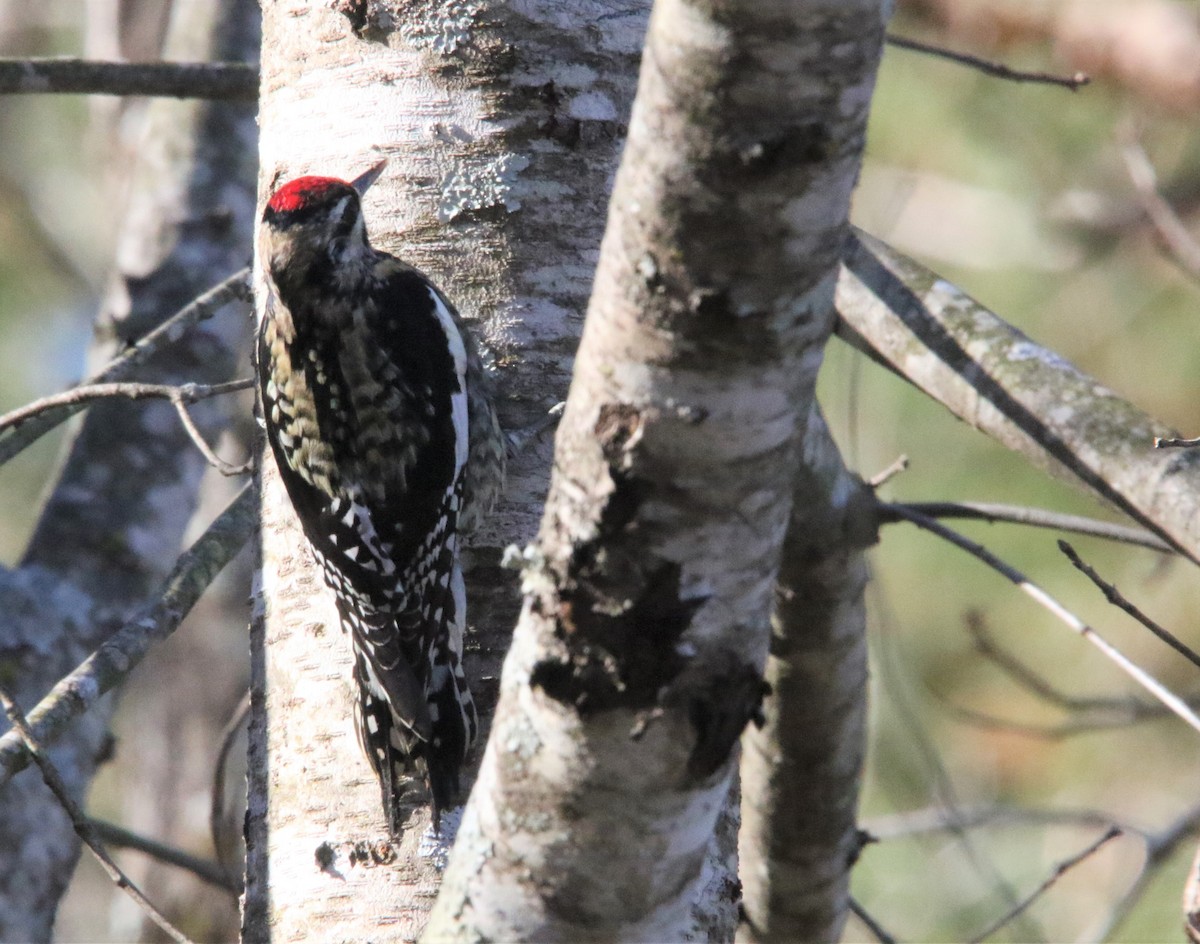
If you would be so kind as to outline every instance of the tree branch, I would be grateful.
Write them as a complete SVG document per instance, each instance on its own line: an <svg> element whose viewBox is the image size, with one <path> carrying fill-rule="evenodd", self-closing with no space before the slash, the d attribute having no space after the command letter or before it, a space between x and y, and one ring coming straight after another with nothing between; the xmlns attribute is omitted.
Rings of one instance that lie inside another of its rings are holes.
<svg viewBox="0 0 1200 944"><path fill-rule="evenodd" d="M69 790L54 766L44 754L40 745L30 728L24 714L5 688L0 685L0 700L13 728L12 732L20 739L28 753L41 770L45 782L69 817L76 833L93 854L116 885L127 893L157 926L179 944L191 944L190 940L171 924L146 898L139 889L112 860L93 826L72 798Z"/></svg>
<svg viewBox="0 0 1200 944"><path fill-rule="evenodd" d="M1147 616L1121 594L1115 586L1103 580L1093 568L1083 561L1071 545L1064 540L1058 540L1058 546L1076 568L1082 572L1104 595L1106 600L1129 615L1181 655L1200 668L1200 656L1175 636Z"/></svg>
<svg viewBox="0 0 1200 944"><path fill-rule="evenodd" d="M847 342L876 359L963 419L1048 471L1062 476L1110 502L1194 561L1200 560L1200 462L1189 454L1151 449L1153 439L1175 434L1054 353L1036 344L969 296L928 269L858 230L844 252L844 266L837 290L838 334Z"/></svg>
<svg viewBox="0 0 1200 944"><path fill-rule="evenodd" d="M1116 821L1106 813L1087 809L1028 809L998 806L955 810L951 818L941 807L931 807L870 819L862 826L872 837L881 842L937 833L1008 825L1043 826L1049 825L1100 828L1118 827L1123 831L1145 836L1143 831Z"/></svg>
<svg viewBox="0 0 1200 944"><path fill-rule="evenodd" d="M226 462L215 454L193 421L187 409L187 404L218 395L252 388L255 382L252 378L212 385L188 384L182 386L144 383L124 382L82 385L59 394L44 397L0 417L0 437L7 430L16 428L31 418L65 407L80 408L96 400L112 397L123 397L131 399L167 399L174 405L186 432L209 464L226 476L245 474L253 467L251 462L236 465Z"/></svg>
<svg viewBox="0 0 1200 944"><path fill-rule="evenodd" d="M849 900L849 909L867 928L875 937L880 944L896 944L896 938L882 927L878 921L852 896Z"/></svg>
<svg viewBox="0 0 1200 944"><path fill-rule="evenodd" d="M30 713L30 723L38 740L52 741L76 717L87 710L106 692L119 683L142 658L152 643L168 637L179 625L211 582L248 540L256 523L257 492L250 482L199 539L179 559L154 602L116 632L69 675L58 682ZM0 786L29 763L30 757L22 738L14 731L0 737Z"/></svg>
<svg viewBox="0 0 1200 944"><path fill-rule="evenodd" d="M98 383L78 386L64 392L40 398L22 407L0 416L0 434L48 411L64 407L81 407L95 400L111 397L122 397L130 399L165 399L175 402L193 403L214 396L252 388L254 379L242 379L214 385L189 384L184 386L130 382Z"/></svg>
<svg viewBox="0 0 1200 944"><path fill-rule="evenodd" d="M0 59L0 94L30 94L63 93L253 101L257 98L259 79L257 68L247 63L229 62L117 62L91 61L74 58L27 58L23 59Z"/></svg>
<svg viewBox="0 0 1200 944"><path fill-rule="evenodd" d="M141 852L159 861L188 871L210 884L236 895L241 891L240 884L231 881L219 864L192 855L174 847L140 835L111 822L90 817L89 822L97 838L111 846L130 849Z"/></svg>
<svg viewBox="0 0 1200 944"><path fill-rule="evenodd" d="M1041 528L1071 532L1139 546L1167 553L1176 553L1175 548L1147 530L1043 509L998 503L970 502L911 502L897 504L932 518L956 518L1020 524ZM881 524L904 520L893 511L890 503L880 503L879 510Z"/></svg>
<svg viewBox="0 0 1200 944"><path fill-rule="evenodd" d="M1079 71L1070 76L1063 76L1045 72L1016 70L1002 64L982 59L973 55L953 51L914 39L888 34L886 40L888 45L946 59L971 68L990 76L1016 82L1047 84L1066 88L1074 92L1091 82L1090 76Z"/></svg>
<svg viewBox="0 0 1200 944"><path fill-rule="evenodd" d="M248 299L249 269L242 269L196 298L111 362L85 385L56 396L64 400L34 411L26 417L24 412L54 397L45 398L0 418L0 464L7 462L42 436L81 410L96 397L86 396L76 399L76 391L116 383L124 378L162 347L175 341L191 327L211 317L230 301Z"/></svg>
<svg viewBox="0 0 1200 944"><path fill-rule="evenodd" d="M1157 173L1133 127L1130 123L1119 134L1121 156L1144 213L1161 239L1173 261L1187 274L1194 279L1200 279L1200 244L1195 240L1174 209L1160 193L1158 187ZM1180 445L1175 440L1169 445Z"/></svg>
<svg viewBox="0 0 1200 944"><path fill-rule="evenodd" d="M1025 911L1066 873L1093 854L1110 841L1123 835L1122 829L1112 826L1101 836L1078 853L1056 865L1049 876L1028 896L1020 902L1016 908L1012 909L972 939L972 944L979 944L1008 924Z"/></svg>
<svg viewBox="0 0 1200 944"><path fill-rule="evenodd" d="M1051 596L1018 571L998 558L982 546L949 529L932 519L901 506L893 506L898 513L912 523L939 536L975 557L1002 575L1073 630L1102 652L1105 656L1196 731L1200 733L1200 719L1185 702L1130 660Z"/></svg>

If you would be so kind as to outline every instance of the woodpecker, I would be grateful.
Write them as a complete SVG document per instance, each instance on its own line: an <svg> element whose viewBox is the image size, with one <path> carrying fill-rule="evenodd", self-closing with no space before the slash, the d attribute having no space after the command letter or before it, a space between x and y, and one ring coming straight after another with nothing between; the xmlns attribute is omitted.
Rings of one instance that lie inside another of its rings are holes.
<svg viewBox="0 0 1200 944"><path fill-rule="evenodd" d="M258 333L256 358L263 417L269 442L288 493L323 576L335 596L341 624L353 645L359 739L379 778L389 831L396 835L403 784L414 769L422 770L431 798L434 827L458 794L460 768L478 730L478 717L462 666L466 595L459 560L459 535L475 526L494 504L504 481L505 444L491 399L490 383L475 342L453 305L422 272L369 243L360 197L383 170L380 163L353 182L318 176L299 177L278 187L264 206L257 248L264 305Z"/></svg>

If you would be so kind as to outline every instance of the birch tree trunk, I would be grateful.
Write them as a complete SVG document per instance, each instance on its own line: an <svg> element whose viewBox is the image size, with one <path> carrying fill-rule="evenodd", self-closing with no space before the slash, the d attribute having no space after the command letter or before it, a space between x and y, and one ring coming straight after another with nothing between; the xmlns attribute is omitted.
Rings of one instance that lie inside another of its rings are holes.
<svg viewBox="0 0 1200 944"><path fill-rule="evenodd" d="M603 211L625 131L647 10L642 0L619 0L579 5L545 2L434 4L382 2L336 4L265 0L261 99L261 190L302 172L351 177L384 156L389 166L365 199L368 228L374 243L423 268L447 293L495 352L505 427L515 431L535 421L564 396L602 230ZM423 926L439 882L446 849L425 832L427 811L414 813L396 844L389 843L376 780L353 731L349 641L339 632L331 598L313 566L268 451L263 460L262 562L264 615L252 628L253 703L244 940L414 939ZM547 481L549 444L535 444L510 464L508 498L468 551L468 675L485 719L495 702L500 662L516 617L515 577L499 566L502 547L533 535Z"/></svg>
<svg viewBox="0 0 1200 944"><path fill-rule="evenodd" d="M0 611L6 616L0 647L0 672L27 709L138 607L172 567L194 507L195 491L205 466L169 405L106 402L92 407L67 448L60 472L19 569L0 578ZM90 371L200 292L242 266L248 246L235 236L248 231L253 204L253 178L245 159L254 139L253 109L248 106L159 100L148 109L145 134L117 247L114 280L98 318L97 339L88 355ZM73 872L80 848L66 816L33 769L20 774L4 791L0 820L0 940L49 940L58 902ZM175 5L166 54L183 59L253 58L257 15L253 0L206 0ZM156 358L140 379L159 383L216 382L230 379L234 354L246 336L245 321L227 314L206 324ZM106 749L110 703L84 717L49 753L81 800ZM213 441L225 421L220 407L206 405L193 411L198 427Z"/></svg>
<svg viewBox="0 0 1200 944"><path fill-rule="evenodd" d="M784 2L659 0L651 18L638 91L568 405L557 439L553 482L537 546L527 554L524 609L504 671L495 726L427 936L430 940L679 940L687 935L707 846L727 794L741 729L760 712L773 595L817 368L833 322L832 293L882 37L879 0ZM846 731L859 737L861 679L849 672ZM829 506L828 495L806 488L805 498ZM837 632L861 638L861 619ZM855 771L844 779L851 810Z"/></svg>
<svg viewBox="0 0 1200 944"><path fill-rule="evenodd" d="M863 549L876 539L874 498L861 480L846 470L819 411L814 408L809 420L780 573L766 678L771 687L762 728L750 728L743 739L741 861L745 919L738 937L756 941L839 940L847 914L850 872L859 851L856 811L866 740L867 645L863 591L868 578Z"/></svg>

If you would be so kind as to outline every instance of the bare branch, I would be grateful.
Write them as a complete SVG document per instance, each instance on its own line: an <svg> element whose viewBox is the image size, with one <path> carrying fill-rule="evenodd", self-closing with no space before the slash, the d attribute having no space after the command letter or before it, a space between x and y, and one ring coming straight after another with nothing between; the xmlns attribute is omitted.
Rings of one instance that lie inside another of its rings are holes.
<svg viewBox="0 0 1200 944"><path fill-rule="evenodd" d="M8 429L14 429L35 416L64 407L80 407L96 400L112 397L123 397L131 399L167 399L174 405L185 430L209 464L227 476L244 474L252 468L252 463L234 465L226 462L215 454L195 425L187 409L187 404L217 395L248 389L254 385L254 379L243 379L220 384L210 385L189 384L181 386L127 382L95 384L79 386L59 394L44 397L0 417L0 436Z"/></svg>
<svg viewBox="0 0 1200 944"><path fill-rule="evenodd" d="M186 402L182 398L174 397L171 402L174 406L183 426L193 443L205 458L208 464L227 477L242 475L252 470L253 466L253 459L240 464L229 463L219 457L208 444L203 435L196 426L187 408Z"/></svg>
<svg viewBox="0 0 1200 944"><path fill-rule="evenodd" d="M1077 72L1070 76L1064 76L1043 72L1016 70L1000 63L991 62L972 55L953 51L917 40L888 34L885 41L892 46L946 59L967 66L990 76L1016 82L1047 84L1066 88L1074 92L1091 82L1091 77L1082 72Z"/></svg>
<svg viewBox="0 0 1200 944"><path fill-rule="evenodd" d="M972 555L1002 575L1064 623L1102 652L1105 656L1195 730L1200 733L1200 719L1187 704L1100 636L1093 628L1083 622L1045 591L983 547L932 519L902 506L892 506L900 516L921 528L939 536Z"/></svg>
<svg viewBox="0 0 1200 944"><path fill-rule="evenodd" d="M1145 836L1143 831L1119 822L1106 813L1087 809L1026 809L1014 807L994 806L972 809L958 809L951 814L941 807L931 807L870 819L862 827L880 842L938 833L1001 826L1065 826L1109 829L1116 826L1123 831Z"/></svg>
<svg viewBox="0 0 1200 944"><path fill-rule="evenodd" d="M969 611L966 617L966 625L978 652L994 663L1006 674L1021 686L1046 701L1065 710L1075 712L1115 712L1138 717L1152 709L1158 717L1161 707L1155 703L1146 703L1127 698L1086 698L1067 695L1015 655L1004 649L994 638L987 628L982 615L977 611Z"/></svg>
<svg viewBox="0 0 1200 944"><path fill-rule="evenodd" d="M20 738L26 749L41 770L44 780L70 818L75 831L82 841L92 852L115 884L129 895L155 924L179 944L190 944L189 939L178 930L149 902L138 888L111 859L92 825L72 798L69 790L54 766L44 754L40 745L30 728L24 714L5 688L0 685L0 701L13 727L13 733Z"/></svg>
<svg viewBox="0 0 1200 944"><path fill-rule="evenodd" d="M1195 561L1200 561L1200 464L1149 447L1154 437L1175 434L1051 350L1043 348L951 283L883 243L857 230L844 251L844 267L837 287L838 334L968 422L1043 469L1060 476L1107 501Z"/></svg>
<svg viewBox="0 0 1200 944"><path fill-rule="evenodd" d="M1200 668L1200 656L1175 636L1147 616L1128 600L1111 584L1102 579L1092 567L1082 560L1073 547L1064 540L1058 540L1058 546L1076 568L1082 572L1104 595L1106 600L1132 617L1161 640L1195 665Z"/></svg>
<svg viewBox="0 0 1200 944"><path fill-rule="evenodd" d="M867 480L867 484L873 489L877 489L896 476L907 470L909 463L908 455L901 454L892 463Z"/></svg>
<svg viewBox="0 0 1200 944"><path fill-rule="evenodd" d="M1160 867L1172 857L1181 843L1200 830L1200 806L1189 808L1161 832L1153 832L1119 820L1105 812L1087 809L1028 809L999 806L955 811L951 814L942 808L934 807L869 819L863 828L880 841L910 838L940 832L956 832L965 828L1061 826L1103 829L1116 829L1141 841L1145 849L1145 861L1137 877L1106 916L1094 927L1079 936L1078 940L1105 941L1133 907Z"/></svg>
<svg viewBox="0 0 1200 944"><path fill-rule="evenodd" d="M1200 246L1169 203L1159 194L1157 174L1131 122L1127 122L1119 133L1120 153L1145 215L1151 222L1173 260L1192 278L1200 280ZM1185 441L1167 440L1169 445L1183 445Z"/></svg>
<svg viewBox="0 0 1200 944"><path fill-rule="evenodd" d="M896 944L897 939L883 928L865 908L854 898L850 896L849 903L849 909L868 929L881 944Z"/></svg>
<svg viewBox="0 0 1200 944"><path fill-rule="evenodd" d="M1094 519L1036 508L998 503L968 502L913 502L903 503L905 507L932 518L960 518L986 521L990 523L1005 522L1076 533L1139 546L1167 553L1176 553L1176 549L1152 533L1144 529L1105 522ZM879 509L881 523L901 520L892 512L890 504L880 504Z"/></svg>
<svg viewBox="0 0 1200 944"><path fill-rule="evenodd" d="M1094 715L1090 717L1077 718L1057 724L1039 724L1015 721L963 706L952 704L945 704L946 710L958 720L982 729L997 730L1050 741L1057 741L1085 734L1125 727L1144 721L1158 720L1168 715L1168 709L1156 703L1146 703L1131 698L1127 700L1125 714Z"/></svg>
<svg viewBox="0 0 1200 944"><path fill-rule="evenodd" d="M160 348L176 340L189 328L209 318L231 301L248 298L249 269L242 269L198 297L164 322L111 362L88 382L87 386L117 382L129 376L132 371ZM84 408L91 399L85 399L55 405L20 421L19 425L0 428L0 464L7 462L43 435ZM13 413L3 417L7 422Z"/></svg>
<svg viewBox="0 0 1200 944"><path fill-rule="evenodd" d="M1200 438L1194 438L1190 439L1166 437L1157 437L1153 440L1153 444L1156 449L1169 448L1191 448L1196 446L1200 446Z"/></svg>
<svg viewBox="0 0 1200 944"><path fill-rule="evenodd" d="M1161 832L1146 834L1145 839L1146 857L1139 874L1097 927L1088 930L1080 940L1108 941L1111 935L1124 921L1145 892L1160 870L1174 855L1183 841L1195 836L1200 827L1200 806L1189 809ZM1185 928L1191 941L1193 937L1190 916Z"/></svg>
<svg viewBox="0 0 1200 944"><path fill-rule="evenodd" d="M190 384L183 386L130 382L98 383L78 386L64 392L40 398L22 407L0 416L0 435L40 414L63 407L82 406L99 399L114 397L122 397L130 399L165 399L175 402L193 403L214 396L251 388L254 383L253 379L243 379L220 384L208 385Z"/></svg>
<svg viewBox="0 0 1200 944"><path fill-rule="evenodd" d="M89 822L98 839L114 847L131 849L144 853L161 862L187 870L202 880L217 887L234 894L241 894L239 883L231 882L224 869L216 863L192 855L174 847L140 835L108 821L90 817Z"/></svg>
<svg viewBox="0 0 1200 944"><path fill-rule="evenodd" d="M236 62L143 62L139 63L94 61L63 57L51 58L0 59L0 94L30 94L63 93L253 101L258 97L259 71L252 64Z"/></svg>
<svg viewBox="0 0 1200 944"><path fill-rule="evenodd" d="M121 681L140 661L153 642L164 639L177 628L210 583L248 540L256 523L257 491L250 482L195 543L181 556L162 587L159 597L109 638L69 675L57 683L30 714L30 722L38 740L52 741L74 718L88 710L102 695ZM0 786L28 764L30 757L23 741L14 730L0 737Z"/></svg>
<svg viewBox="0 0 1200 944"><path fill-rule="evenodd" d="M1030 907L1038 898L1052 887L1064 874L1089 857L1110 841L1123 835L1122 829L1112 826L1103 835L1075 855L1059 863L1045 880L1028 896L1019 903L1018 907L1009 911L982 932L972 939L972 944L979 944L1005 926Z"/></svg>
<svg viewBox="0 0 1200 944"><path fill-rule="evenodd" d="M226 865L222 851L226 846L221 840L221 824L225 816L225 793L227 762L238 732L249 716L251 704L250 694L248 690L240 701L238 706L221 732L219 749L214 768L210 799L210 833L213 846L220 864L220 868L227 881L236 886L240 895L242 882L240 876L231 875Z"/></svg>

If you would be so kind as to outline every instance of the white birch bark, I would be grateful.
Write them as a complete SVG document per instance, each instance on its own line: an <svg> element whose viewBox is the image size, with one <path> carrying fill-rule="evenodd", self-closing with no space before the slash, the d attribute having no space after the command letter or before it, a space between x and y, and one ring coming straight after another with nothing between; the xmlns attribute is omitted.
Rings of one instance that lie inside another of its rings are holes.
<svg viewBox="0 0 1200 944"><path fill-rule="evenodd" d="M104 403L93 406L66 450L61 469L19 570L2 575L4 631L0 641L0 670L27 709L126 618L171 569L189 521L204 463L167 404ZM247 231L253 206L252 176L243 160L255 136L251 107L163 100L152 104L118 243L113 284L98 319L98 337L89 354L90 367L103 363L121 346L242 265L248 246L237 244L235 234ZM57 904L72 874L80 847L67 819L34 770L25 771L6 787L0 814L0 940L49 940ZM178 4L170 29L168 55L188 59L249 57L254 47L256 12L252 0L208 0ZM215 382L230 379L234 352L245 335L245 321L228 313L211 321L154 360L141 379L162 383ZM50 753L80 800L105 752L110 704L103 704L74 727ZM224 422L220 408L195 409L196 424L213 440Z"/></svg>
<svg viewBox="0 0 1200 944"><path fill-rule="evenodd" d="M418 265L433 277L492 347L499 368L502 418L510 431L533 422L564 395L602 229L608 189L623 139L645 19L642 0L576 4L545 2L410 3L390 2L329 3L264 1L260 191L302 172L351 177L384 156L389 167L364 201L368 227L376 244ZM420 932L438 884L445 851L424 833L429 818L423 809L410 819L396 845L388 842L376 780L353 732L348 640L338 631L332 601L312 564L268 453L263 462L263 619L255 625L248 866L243 932L245 940L412 939ZM549 444L537 444L511 463L508 496L491 522L473 538L468 562L468 674L485 717L495 701L499 666L516 613L515 576L499 567L501 547L533 534L547 477Z"/></svg>
<svg viewBox="0 0 1200 944"><path fill-rule="evenodd" d="M707 847L731 781L737 737L759 709L775 579L791 505L793 474L823 346L831 328L834 280L882 35L879 2L696 2L660 0L651 19L638 92L567 410L557 438L554 475L538 545L527 554L524 609L505 668L495 727L427 936L431 940L679 940L688 934Z"/></svg>

